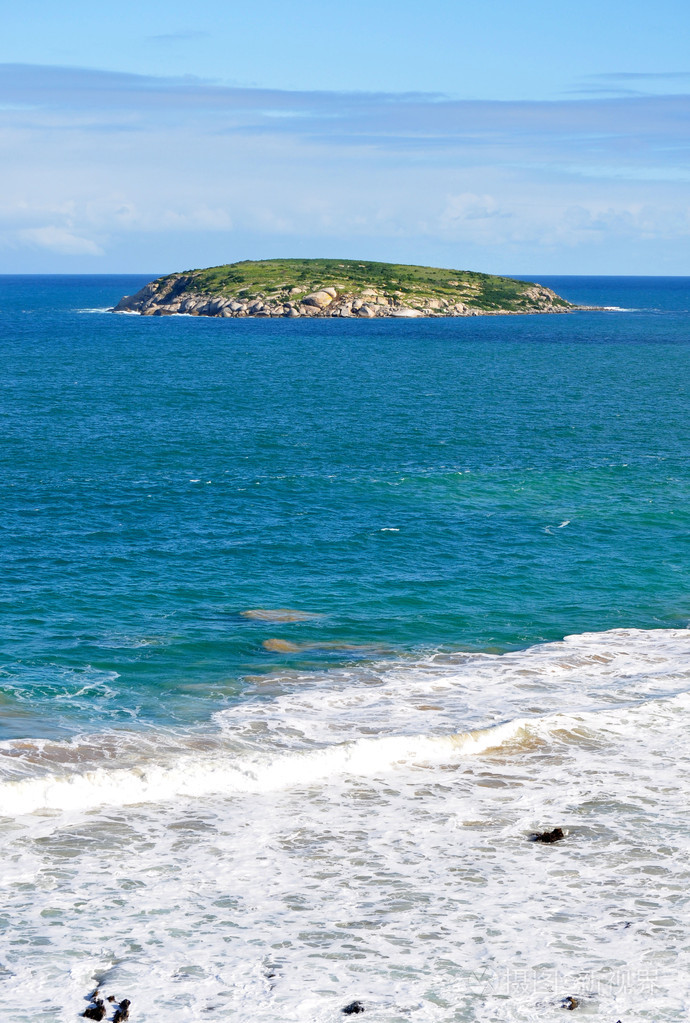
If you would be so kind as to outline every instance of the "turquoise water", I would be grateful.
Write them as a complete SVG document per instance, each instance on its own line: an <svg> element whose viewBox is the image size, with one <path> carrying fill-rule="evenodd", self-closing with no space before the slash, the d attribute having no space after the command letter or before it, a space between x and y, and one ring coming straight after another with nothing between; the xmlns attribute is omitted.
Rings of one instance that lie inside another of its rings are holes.
<svg viewBox="0 0 690 1023"><path fill-rule="evenodd" d="M144 278L0 278L0 462L2 551L0 694L0 1000L4 1023L76 1023L91 991L131 1001L131 1023L191 1023L212 1018L247 1023L338 1023L345 1005L361 999L369 1023L560 1023L567 996L585 1019L682 1023L690 1010L690 752L689 419L690 279L543 278L572 301L620 308L572 315L392 321L145 318L104 311ZM258 620L242 612L284 608L313 615L300 621ZM558 826L565 837L555 845L529 842L529 835Z"/></svg>
<svg viewBox="0 0 690 1023"><path fill-rule="evenodd" d="M245 676L366 659L372 654L323 646L291 653L268 652L261 644L272 637L295 643L380 645L394 658L440 649L513 649L587 630L684 626L690 616L690 514L688 384L690 380L690 279L544 278L544 282L574 301L625 307L633 311L421 321L230 321L196 318L145 318L96 312L145 283L142 277L0 278L2 553L2 737L67 735L105 726L195 725L246 690ZM316 612L324 617L291 624L253 622L239 616L243 609L287 607Z"/></svg>

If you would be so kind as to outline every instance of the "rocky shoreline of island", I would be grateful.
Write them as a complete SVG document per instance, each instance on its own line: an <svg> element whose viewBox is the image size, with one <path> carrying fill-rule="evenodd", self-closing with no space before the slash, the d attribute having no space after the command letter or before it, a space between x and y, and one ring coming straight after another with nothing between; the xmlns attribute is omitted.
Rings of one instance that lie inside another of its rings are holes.
<svg viewBox="0 0 690 1023"><path fill-rule="evenodd" d="M180 315L231 318L398 318L402 319L572 312L582 308L571 304L543 285L484 274L404 265L327 260L268 260L248 261L203 270L172 274L150 282L134 295L124 297L112 311L150 316Z"/></svg>
<svg viewBox="0 0 690 1023"><path fill-rule="evenodd" d="M332 317L369 319L383 317L393 318L456 317L550 313L569 313L585 307L555 305L545 293L549 290L540 288L533 309L497 309L489 310L471 307L461 302L451 304L441 299L432 300L428 305L414 306L402 304L381 296L338 296L334 289L323 289L305 296L298 301L272 302L260 294L247 299L228 298L206 293L190 293L172 300L160 299L154 294L125 297L114 307L113 312L133 312L148 316L182 315L233 318L255 317L260 318L323 318Z"/></svg>

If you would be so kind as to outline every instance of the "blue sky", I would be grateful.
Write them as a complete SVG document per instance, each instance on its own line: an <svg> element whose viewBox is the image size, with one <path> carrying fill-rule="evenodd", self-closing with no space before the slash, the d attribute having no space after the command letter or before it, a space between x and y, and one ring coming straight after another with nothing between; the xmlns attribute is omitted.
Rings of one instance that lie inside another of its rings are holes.
<svg viewBox="0 0 690 1023"><path fill-rule="evenodd" d="M583 0L571 11L535 0L469 3L356 0L332 8L306 0L285 3L128 3L28 0L4 12L0 52L0 272L157 272L274 255L362 257L429 263L516 274L603 273L690 274L690 59L690 4L661 0L654 5Z"/></svg>

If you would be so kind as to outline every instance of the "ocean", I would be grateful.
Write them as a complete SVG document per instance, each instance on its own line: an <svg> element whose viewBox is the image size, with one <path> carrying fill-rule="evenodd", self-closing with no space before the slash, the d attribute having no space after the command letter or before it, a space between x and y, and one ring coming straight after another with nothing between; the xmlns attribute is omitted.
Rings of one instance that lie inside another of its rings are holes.
<svg viewBox="0 0 690 1023"><path fill-rule="evenodd" d="M94 990L130 1000L132 1023L233 1020L237 1023L337 1023L347 1006L376 1023L561 1020L569 997L580 1016L603 1021L681 1021L690 1012L690 824L688 817L690 698L690 278L537 278L571 301L615 308L567 315L415 320L251 320L113 315L106 309L150 279L142 276L28 277L0 277L1 656L0 661L0 1001L3 1023L75 1021ZM552 844L529 839L558 826L565 836Z"/></svg>

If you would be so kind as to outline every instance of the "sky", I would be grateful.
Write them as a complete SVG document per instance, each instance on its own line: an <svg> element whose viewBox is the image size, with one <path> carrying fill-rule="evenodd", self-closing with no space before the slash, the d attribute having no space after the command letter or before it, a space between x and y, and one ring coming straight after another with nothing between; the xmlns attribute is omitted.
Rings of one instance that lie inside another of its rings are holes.
<svg viewBox="0 0 690 1023"><path fill-rule="evenodd" d="M690 274L690 6L686 1L582 0L570 7L541 1L357 0L330 6L310 0L161 2L27 0L4 8L0 49L0 273L160 273L251 258L310 256L391 260L515 274Z"/></svg>

